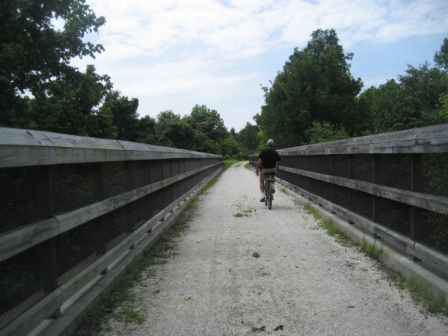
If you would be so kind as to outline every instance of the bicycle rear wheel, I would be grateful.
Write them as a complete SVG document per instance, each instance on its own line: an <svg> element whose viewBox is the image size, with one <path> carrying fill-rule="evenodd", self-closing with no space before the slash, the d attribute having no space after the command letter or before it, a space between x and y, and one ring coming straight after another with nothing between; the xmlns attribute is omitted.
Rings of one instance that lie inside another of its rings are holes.
<svg viewBox="0 0 448 336"><path fill-rule="evenodd" d="M265 182L264 184L265 188L265 205L268 206L268 189L270 186L269 187L269 182Z"/></svg>
<svg viewBox="0 0 448 336"><path fill-rule="evenodd" d="M271 210L272 206L272 192L270 182L267 183L266 196L266 205L267 205L269 210Z"/></svg>

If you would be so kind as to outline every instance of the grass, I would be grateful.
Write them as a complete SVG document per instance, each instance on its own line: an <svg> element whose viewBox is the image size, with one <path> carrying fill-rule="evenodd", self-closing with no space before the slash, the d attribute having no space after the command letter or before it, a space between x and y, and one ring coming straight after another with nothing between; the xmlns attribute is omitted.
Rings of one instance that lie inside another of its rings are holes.
<svg viewBox="0 0 448 336"><path fill-rule="evenodd" d="M317 209L312 206L309 203L304 206L304 207L306 211L312 215L313 215L314 218L319 221L322 217L319 213Z"/></svg>
<svg viewBox="0 0 448 336"><path fill-rule="evenodd" d="M236 213L234 216L234 217L239 218L245 217L249 217L253 210L243 210L242 213Z"/></svg>
<svg viewBox="0 0 448 336"><path fill-rule="evenodd" d="M424 285L421 281L414 277L407 278L401 273L395 270L389 268L381 264L381 267L391 285L393 285L402 290L407 290L414 302L420 305L422 313L429 314L440 314L448 317L448 306L445 301L445 298L443 294L439 294L436 296L431 295L427 286Z"/></svg>
<svg viewBox="0 0 448 336"><path fill-rule="evenodd" d="M427 313L440 314L448 317L448 305L446 304L445 297L441 294L434 296L429 293L429 289L419 280L414 277L407 278L401 273L386 266L386 265L379 263L379 266L391 284L402 290L407 290L414 301L421 306L423 313ZM379 261L383 248L378 246L376 243L372 244L368 243L364 238L360 244L353 241L348 237L344 233L340 228L336 227L330 219L326 219L322 221L322 217L319 213L318 210L309 204L304 205L304 207L307 212L313 215L316 220L321 222L320 226L325 229L330 236L336 236L339 242L345 245L348 244L355 246L359 246L361 250L371 257L375 260ZM298 202L295 204L303 206Z"/></svg>
<svg viewBox="0 0 448 336"><path fill-rule="evenodd" d="M255 251L252 255L252 257L257 258L261 257L260 256L260 254L256 252Z"/></svg>
<svg viewBox="0 0 448 336"><path fill-rule="evenodd" d="M327 230L328 235L333 236L341 234L343 234L343 231L338 227L334 225L332 220L328 219L326 219L321 224L323 228Z"/></svg>
<svg viewBox="0 0 448 336"><path fill-rule="evenodd" d="M264 326L260 327L252 326L251 329L252 332L264 332L266 331L266 327Z"/></svg>
<svg viewBox="0 0 448 336"><path fill-rule="evenodd" d="M174 249L176 245L176 239L187 229L189 221L193 218L195 209L201 196L217 182L222 173L235 163L242 162L235 160L227 160L223 162L223 169L213 178L207 183L199 194L189 199L186 207L170 228L166 229L163 235L153 247L145 249L144 255L135 257L133 261L128 265L127 274L114 287L108 295L104 295L96 306L89 310L84 317L82 322L74 333L77 336L91 335L99 333L104 325L106 329L110 328L110 322L112 319L126 323L133 323L140 324L144 322L146 314L145 310L139 307L141 302L133 290L134 286L141 283L146 279L155 275L155 266L166 263L168 258L175 255Z"/></svg>
<svg viewBox="0 0 448 336"><path fill-rule="evenodd" d="M360 245L361 249L362 250L374 259L379 260L381 254L383 250L382 247L378 248L376 244L377 243L372 244L368 243L364 238Z"/></svg>

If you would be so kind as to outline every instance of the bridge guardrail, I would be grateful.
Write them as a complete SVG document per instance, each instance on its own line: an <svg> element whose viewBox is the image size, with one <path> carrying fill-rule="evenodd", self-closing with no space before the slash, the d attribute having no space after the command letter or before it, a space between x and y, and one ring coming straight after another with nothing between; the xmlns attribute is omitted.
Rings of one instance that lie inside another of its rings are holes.
<svg viewBox="0 0 448 336"><path fill-rule="evenodd" d="M149 234L160 235L160 221L177 208L209 178L219 172L222 166L222 157L205 153L120 141L91 138L28 130L0 128L0 335L26 334L47 318L60 315L60 308L63 303L98 275L107 272L110 264L127 250L131 249Z"/></svg>
<svg viewBox="0 0 448 336"><path fill-rule="evenodd" d="M425 262L448 275L448 124L434 126L355 138L278 150L282 159L281 168L276 175L309 199L328 208L332 212L342 216L352 224L360 225L364 230L391 243L396 247L412 256ZM250 166L255 167L258 155L254 154L250 156Z"/></svg>

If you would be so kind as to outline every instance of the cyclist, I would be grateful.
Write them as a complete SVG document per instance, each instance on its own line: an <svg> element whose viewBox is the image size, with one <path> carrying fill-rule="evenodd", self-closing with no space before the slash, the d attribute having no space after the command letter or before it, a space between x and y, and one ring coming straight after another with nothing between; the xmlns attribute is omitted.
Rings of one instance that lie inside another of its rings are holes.
<svg viewBox="0 0 448 336"><path fill-rule="evenodd" d="M261 151L258 157L259 157L256 168L256 175L260 177L259 183L261 194L260 203L265 201L264 174L269 173L275 173L280 167L280 163L281 159L279 154L274 148L274 142L271 138L267 142L267 148Z"/></svg>

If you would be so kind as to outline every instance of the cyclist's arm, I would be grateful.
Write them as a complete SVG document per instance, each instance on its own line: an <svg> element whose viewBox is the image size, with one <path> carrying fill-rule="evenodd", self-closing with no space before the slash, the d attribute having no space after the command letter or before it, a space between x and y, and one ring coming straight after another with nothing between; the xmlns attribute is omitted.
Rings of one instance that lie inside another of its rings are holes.
<svg viewBox="0 0 448 336"><path fill-rule="evenodd" d="M263 159L259 158L257 163L256 170L256 174L258 175L259 173L259 169L262 164L262 160Z"/></svg>

